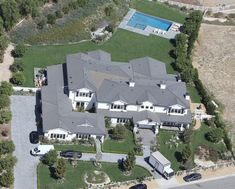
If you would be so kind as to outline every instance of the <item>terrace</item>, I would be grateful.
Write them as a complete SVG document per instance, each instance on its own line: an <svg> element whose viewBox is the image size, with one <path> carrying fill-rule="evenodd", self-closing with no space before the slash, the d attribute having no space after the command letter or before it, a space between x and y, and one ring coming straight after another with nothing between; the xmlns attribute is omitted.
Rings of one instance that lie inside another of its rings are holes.
<svg viewBox="0 0 235 189"><path fill-rule="evenodd" d="M159 36L164 38L171 39L175 38L175 37L179 32L180 34L180 27L183 26L179 23L167 20L157 17L146 14L139 12L134 9L130 9L129 11L120 24L119 27L120 28L133 32L143 35L148 36L151 34Z"/></svg>

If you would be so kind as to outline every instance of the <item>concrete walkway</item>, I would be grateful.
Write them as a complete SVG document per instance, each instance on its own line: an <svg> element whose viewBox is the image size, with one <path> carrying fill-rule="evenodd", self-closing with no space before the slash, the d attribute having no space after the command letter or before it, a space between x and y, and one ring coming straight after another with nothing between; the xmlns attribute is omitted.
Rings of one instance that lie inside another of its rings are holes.
<svg viewBox="0 0 235 189"><path fill-rule="evenodd" d="M14 59L11 55L11 52L14 48L13 43L12 45L11 42L5 51L3 61L4 62L0 63L0 81L9 81L9 80L11 77L11 71L9 69L10 65L12 65L14 61Z"/></svg>

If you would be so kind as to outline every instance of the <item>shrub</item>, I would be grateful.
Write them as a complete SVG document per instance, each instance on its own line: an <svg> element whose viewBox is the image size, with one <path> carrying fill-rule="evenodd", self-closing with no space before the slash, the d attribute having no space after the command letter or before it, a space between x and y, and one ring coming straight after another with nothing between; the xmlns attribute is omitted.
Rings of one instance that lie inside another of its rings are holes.
<svg viewBox="0 0 235 189"><path fill-rule="evenodd" d="M136 160L134 152L129 152L126 158L123 162L123 167L124 171L128 171L128 172L132 170L134 168L135 164L135 160Z"/></svg>
<svg viewBox="0 0 235 189"><path fill-rule="evenodd" d="M23 65L23 63L21 62L15 62L15 63L11 65L9 69L10 69L11 72L15 73L21 71L23 71L24 70Z"/></svg>
<svg viewBox="0 0 235 189"><path fill-rule="evenodd" d="M64 6L62 9L62 10L64 14L68 14L69 10L69 7L68 6Z"/></svg>
<svg viewBox="0 0 235 189"><path fill-rule="evenodd" d="M9 134L9 128L3 128L1 132L1 134L3 137L7 137Z"/></svg>
<svg viewBox="0 0 235 189"><path fill-rule="evenodd" d="M224 130L220 128L215 128L213 129L207 133L206 134L206 139L211 142L216 143L217 143L222 140L222 139L224 136Z"/></svg>
<svg viewBox="0 0 235 189"><path fill-rule="evenodd" d="M223 139L227 149L230 151L232 151L232 144L231 139L228 137L227 132L224 136L224 139Z"/></svg>
<svg viewBox="0 0 235 189"><path fill-rule="evenodd" d="M61 158L57 160L56 165L55 172L55 176L60 179L63 179L65 177L66 173L66 163L64 159Z"/></svg>
<svg viewBox="0 0 235 189"><path fill-rule="evenodd" d="M187 162L192 155L192 153L191 149L189 145L188 145L184 147L181 153L181 159L184 161L182 162Z"/></svg>
<svg viewBox="0 0 235 189"><path fill-rule="evenodd" d="M193 135L193 131L190 127L189 129L186 129L183 134L182 139L184 143L190 143L192 135Z"/></svg>
<svg viewBox="0 0 235 189"><path fill-rule="evenodd" d="M0 113L0 124L7 123L11 120L12 116L11 111L5 110L1 110Z"/></svg>
<svg viewBox="0 0 235 189"><path fill-rule="evenodd" d="M60 10L58 10L55 12L56 18L62 18L63 16L63 12Z"/></svg>
<svg viewBox="0 0 235 189"><path fill-rule="evenodd" d="M15 150L15 147L12 141L1 141L0 144L0 155L11 153Z"/></svg>
<svg viewBox="0 0 235 189"><path fill-rule="evenodd" d="M122 125L116 125L116 127L111 131L113 131L112 134L112 138L116 140L120 140L125 138L126 132L126 130L124 126Z"/></svg>
<svg viewBox="0 0 235 189"><path fill-rule="evenodd" d="M56 16L53 14L48 14L47 17L47 23L52 25L55 24L56 20Z"/></svg>
<svg viewBox="0 0 235 189"><path fill-rule="evenodd" d="M52 150L50 151L44 155L44 157L42 161L43 163L49 166L55 165L54 164L57 160L57 151L53 150Z"/></svg>
<svg viewBox="0 0 235 189"><path fill-rule="evenodd" d="M105 30L112 33L114 32L114 26L110 24L109 25L105 27Z"/></svg>
<svg viewBox="0 0 235 189"><path fill-rule="evenodd" d="M10 99L8 95L4 94L0 94L0 109L2 109L9 106L10 104Z"/></svg>
<svg viewBox="0 0 235 189"><path fill-rule="evenodd" d="M11 83L17 85L23 85L25 81L25 78L23 74L19 72L20 73L14 73L11 79L10 80Z"/></svg>
<svg viewBox="0 0 235 189"><path fill-rule="evenodd" d="M42 18L38 21L37 26L38 29L43 29L46 24L46 19L45 18Z"/></svg>
<svg viewBox="0 0 235 189"><path fill-rule="evenodd" d="M22 57L26 50L26 48L24 44L18 44L12 52L13 57Z"/></svg>
<svg viewBox="0 0 235 189"><path fill-rule="evenodd" d="M0 185L6 187L10 187L14 182L14 178L13 171L11 170L7 170L7 171L2 174L1 173L0 180Z"/></svg>
<svg viewBox="0 0 235 189"><path fill-rule="evenodd" d="M104 11L106 16L111 16L111 14L113 11L113 7L114 6L110 5L106 7L105 7Z"/></svg>
<svg viewBox="0 0 235 189"><path fill-rule="evenodd" d="M5 94L9 96L12 95L13 89L11 84L5 81L1 82L0 90L0 94Z"/></svg>
<svg viewBox="0 0 235 189"><path fill-rule="evenodd" d="M16 157L9 155L5 157L0 159L0 172L4 171L2 170L7 170L11 169L15 166L17 159L16 161Z"/></svg>

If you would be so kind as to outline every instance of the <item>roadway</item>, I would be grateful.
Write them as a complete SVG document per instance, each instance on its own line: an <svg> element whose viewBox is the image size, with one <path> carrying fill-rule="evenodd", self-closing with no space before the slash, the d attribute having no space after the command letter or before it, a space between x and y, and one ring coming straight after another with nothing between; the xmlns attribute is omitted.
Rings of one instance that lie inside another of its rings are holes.
<svg viewBox="0 0 235 189"><path fill-rule="evenodd" d="M183 186L171 187L171 189L234 189L235 187L235 175L231 176L227 176L222 178L219 178L207 181L196 182L192 184L187 184Z"/></svg>

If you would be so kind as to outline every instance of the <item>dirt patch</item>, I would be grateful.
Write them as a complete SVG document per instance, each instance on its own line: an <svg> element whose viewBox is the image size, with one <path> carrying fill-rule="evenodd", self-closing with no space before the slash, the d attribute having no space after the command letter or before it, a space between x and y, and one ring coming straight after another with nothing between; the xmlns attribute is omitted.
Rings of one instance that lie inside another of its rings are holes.
<svg viewBox="0 0 235 189"><path fill-rule="evenodd" d="M201 5L200 0L171 0L173 1L187 4L197 5Z"/></svg>
<svg viewBox="0 0 235 189"><path fill-rule="evenodd" d="M216 99L220 101L225 107L223 114L224 119L233 125L235 124L235 113L234 115L235 107L235 52L235 26L221 26L205 24L202 24L201 27L197 45L196 46L193 61L193 65L198 69L200 78L203 82L206 87L212 92ZM235 125L232 129L233 134L235 137Z"/></svg>
<svg viewBox="0 0 235 189"><path fill-rule="evenodd" d="M0 141L5 140L7 140L11 138L11 129L10 124L0 124Z"/></svg>
<svg viewBox="0 0 235 189"><path fill-rule="evenodd" d="M11 44L9 44L9 45L5 51L4 56L3 62L1 63L0 64L0 81L9 81L10 77L11 77L11 73L9 69L10 65L13 64L14 60L15 59L11 56L11 52L14 48L15 47Z"/></svg>

